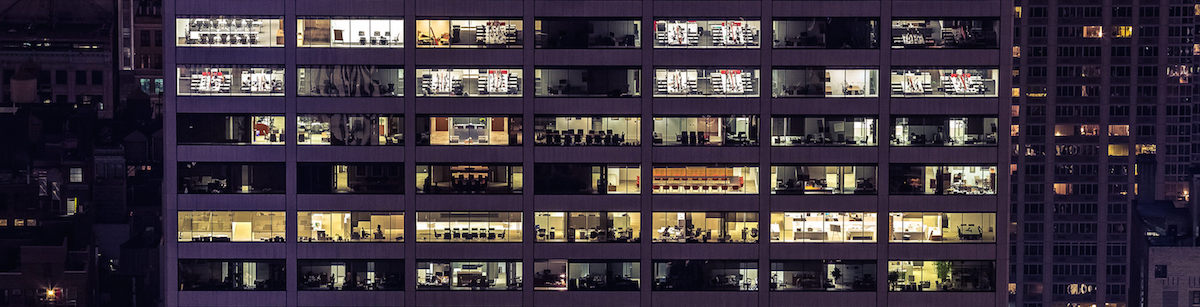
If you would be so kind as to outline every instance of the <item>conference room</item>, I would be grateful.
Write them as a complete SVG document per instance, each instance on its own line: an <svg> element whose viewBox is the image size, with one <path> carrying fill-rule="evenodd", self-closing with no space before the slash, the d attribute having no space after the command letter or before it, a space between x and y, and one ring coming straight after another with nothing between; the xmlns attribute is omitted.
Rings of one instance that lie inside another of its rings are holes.
<svg viewBox="0 0 1200 307"><path fill-rule="evenodd" d="M484 242L488 243L511 242L522 242L522 212L417 212L416 227L417 242L431 242L435 243L448 242Z"/></svg>
<svg viewBox="0 0 1200 307"><path fill-rule="evenodd" d="M523 173L521 164L480 164L476 165L440 164L418 164L416 172L417 193L426 194L521 194L523 190Z"/></svg>
<svg viewBox="0 0 1200 307"><path fill-rule="evenodd" d="M654 117L653 135L654 145L659 146L758 146L759 121L757 116L736 116L714 117L704 116L706 117Z"/></svg>
<svg viewBox="0 0 1200 307"><path fill-rule="evenodd" d="M640 146L640 124L641 118L635 117L566 116L536 116L535 121L535 145L542 146Z"/></svg>
<svg viewBox="0 0 1200 307"><path fill-rule="evenodd" d="M521 145L523 140L523 118L519 116L437 116L419 115L417 119L417 129L420 135L416 145L457 146L514 146Z"/></svg>
<svg viewBox="0 0 1200 307"><path fill-rule="evenodd" d="M736 194L753 195L758 193L758 178L759 170L757 166L713 165L664 165L653 167L653 194Z"/></svg>
<svg viewBox="0 0 1200 307"><path fill-rule="evenodd" d="M604 243L633 243L640 242L640 212L535 212L535 229L537 242Z"/></svg>

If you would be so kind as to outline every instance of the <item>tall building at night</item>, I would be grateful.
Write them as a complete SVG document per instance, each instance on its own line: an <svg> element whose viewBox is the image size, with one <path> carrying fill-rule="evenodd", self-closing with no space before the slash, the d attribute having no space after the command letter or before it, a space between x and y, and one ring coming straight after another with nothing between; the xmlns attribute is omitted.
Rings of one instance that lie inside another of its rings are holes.
<svg viewBox="0 0 1200 307"><path fill-rule="evenodd" d="M1191 176L1193 87L1190 78L1194 58L1196 1L1103 1L1083 2L1018 0L1014 9L1012 114L1013 172L1012 222L1013 227L1010 292L1013 306L1037 307L1088 306L1123 307L1141 301L1145 263L1137 259L1145 254L1143 234L1134 230L1136 208L1188 207Z"/></svg>
<svg viewBox="0 0 1200 307"><path fill-rule="evenodd" d="M167 306L797 306L929 306L1007 306L1010 185L1009 181L1010 119L1012 1L838 1L410 0L343 3L311 0L167 1L163 3L164 60L164 299Z"/></svg>

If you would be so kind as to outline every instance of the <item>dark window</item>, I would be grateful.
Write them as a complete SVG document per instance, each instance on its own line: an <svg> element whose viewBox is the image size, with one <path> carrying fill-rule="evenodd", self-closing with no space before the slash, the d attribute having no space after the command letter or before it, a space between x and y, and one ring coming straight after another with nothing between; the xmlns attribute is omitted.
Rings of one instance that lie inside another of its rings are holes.
<svg viewBox="0 0 1200 307"><path fill-rule="evenodd" d="M653 265L654 279L653 291L758 291L758 262L754 261L698 260L656 260Z"/></svg>
<svg viewBox="0 0 1200 307"><path fill-rule="evenodd" d="M774 21L774 48L813 48L836 49L872 49L878 47L878 20L865 18L838 18L778 19Z"/></svg>
<svg viewBox="0 0 1200 307"><path fill-rule="evenodd" d="M774 280L771 284L771 291L859 291L874 292L876 288L876 262L872 260L797 260L793 261L776 261L771 263L771 275Z"/></svg>
<svg viewBox="0 0 1200 307"><path fill-rule="evenodd" d="M640 291L640 263L635 261L579 261L560 259L552 260L538 260L534 262L534 274L533 281L535 290L600 291Z"/></svg>
<svg viewBox="0 0 1200 307"><path fill-rule="evenodd" d="M539 19L535 44L536 48L559 49L612 48L639 48L641 41L640 36L641 20L590 20L571 18L564 18L560 19Z"/></svg>
<svg viewBox="0 0 1200 307"><path fill-rule="evenodd" d="M305 194L336 194L341 193L364 194L398 194L403 193L404 187L402 183L403 177L402 164L398 163L298 163L297 168L297 185L298 193Z"/></svg>
<svg viewBox="0 0 1200 307"><path fill-rule="evenodd" d="M215 162L180 162L178 166L179 182L178 194L189 194L264 193L271 194L284 192L285 174L284 163L237 163Z"/></svg>
<svg viewBox="0 0 1200 307"><path fill-rule="evenodd" d="M182 291L282 291L286 290L285 260L214 260L204 259L178 259L178 288Z"/></svg>
<svg viewBox="0 0 1200 307"><path fill-rule="evenodd" d="M354 291L404 291L404 260L399 260L298 260L298 290L331 290Z"/></svg>
<svg viewBox="0 0 1200 307"><path fill-rule="evenodd" d="M635 194L640 192L640 168L636 165L622 165L543 163L537 163L535 167L534 176L537 194L549 195L554 194Z"/></svg>
<svg viewBox="0 0 1200 307"><path fill-rule="evenodd" d="M1167 265L1154 265L1154 277L1157 278L1167 278L1168 276L1168 270Z"/></svg>

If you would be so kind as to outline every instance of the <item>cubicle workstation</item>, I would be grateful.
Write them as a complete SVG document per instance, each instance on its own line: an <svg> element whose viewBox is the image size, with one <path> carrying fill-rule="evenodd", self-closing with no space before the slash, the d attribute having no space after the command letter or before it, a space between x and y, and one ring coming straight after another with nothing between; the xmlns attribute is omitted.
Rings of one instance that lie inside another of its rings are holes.
<svg viewBox="0 0 1200 307"><path fill-rule="evenodd" d="M420 88L417 92L417 97L522 97L522 70L518 67L511 68L420 68L416 69L417 78L416 83Z"/></svg>
<svg viewBox="0 0 1200 307"><path fill-rule="evenodd" d="M780 116L772 118L772 146L876 146L878 130L876 116L812 116L799 115L795 116Z"/></svg>
<svg viewBox="0 0 1200 307"><path fill-rule="evenodd" d="M209 65L205 64L191 64L177 66L178 85L177 96L284 96L284 66Z"/></svg>
<svg viewBox="0 0 1200 307"><path fill-rule="evenodd" d="M248 114L192 113L179 113L176 118L178 135L177 143L181 145L285 145L284 135L285 124L283 115Z"/></svg>
<svg viewBox="0 0 1200 307"><path fill-rule="evenodd" d="M791 68L781 67L772 70L772 97L781 98L789 98L793 97L812 98L827 97L831 98L854 97L879 97L879 78L877 69L832 68L820 67L795 67Z"/></svg>
<svg viewBox="0 0 1200 307"><path fill-rule="evenodd" d="M640 89L641 69L634 67L616 67L606 66L604 67L540 67L535 70L536 97L604 97L615 98L624 97L640 97Z"/></svg>
<svg viewBox="0 0 1200 307"><path fill-rule="evenodd" d="M417 141L417 145L488 146L520 146L523 142L523 118L519 116L442 116L420 115L417 118L417 127L420 137Z"/></svg>
<svg viewBox="0 0 1200 307"><path fill-rule="evenodd" d="M286 237L286 221L285 212L281 211L178 211L178 242L260 242L283 243Z"/></svg>
<svg viewBox="0 0 1200 307"><path fill-rule="evenodd" d="M964 49L994 49L999 47L999 20L994 18L967 18L945 19L921 18L898 18L892 20L891 31L892 49L922 49L931 48Z"/></svg>
<svg viewBox="0 0 1200 307"><path fill-rule="evenodd" d="M985 116L896 116L892 118L893 124L893 134L890 141L893 146L996 146L998 141L998 118Z"/></svg>
<svg viewBox="0 0 1200 307"><path fill-rule="evenodd" d="M760 45L761 20L746 20L741 18L724 20L668 19L655 20L655 43L654 48L750 48L757 49Z"/></svg>
<svg viewBox="0 0 1200 307"><path fill-rule="evenodd" d="M297 259L298 290L303 291L404 291L404 261L399 259Z"/></svg>
<svg viewBox="0 0 1200 307"><path fill-rule="evenodd" d="M879 18L849 17L810 17L808 18L781 18L773 20L773 48L780 48L846 49L873 49L878 48L879 40Z"/></svg>
<svg viewBox="0 0 1200 307"><path fill-rule="evenodd" d="M891 97L998 97L998 70L994 68L915 68L895 67L891 73Z"/></svg>
<svg viewBox="0 0 1200 307"><path fill-rule="evenodd" d="M754 260L653 260L654 283L652 287L652 291L758 291L758 261Z"/></svg>
<svg viewBox="0 0 1200 307"><path fill-rule="evenodd" d="M891 164L889 183L890 182L890 194L928 195L996 195L997 174L995 165L969 166L900 164Z"/></svg>
<svg viewBox="0 0 1200 307"><path fill-rule="evenodd" d="M473 165L465 164L417 164L416 177L417 193L426 194L521 194L523 190L523 173L521 164L504 164L490 163Z"/></svg>
<svg viewBox="0 0 1200 307"><path fill-rule="evenodd" d="M771 242L790 243L821 242L848 243L876 243L877 213L871 212L771 212Z"/></svg>
<svg viewBox="0 0 1200 307"><path fill-rule="evenodd" d="M302 162L297 164L297 194L402 194L404 189L403 180L403 163L353 162Z"/></svg>
<svg viewBox="0 0 1200 307"><path fill-rule="evenodd" d="M759 170L757 166L724 165L656 165L653 169L653 194L730 194L753 195L758 193L758 178Z"/></svg>
<svg viewBox="0 0 1200 307"><path fill-rule="evenodd" d="M760 233L758 226L759 216L758 212L653 212L653 230L652 242L659 243L758 243Z"/></svg>
<svg viewBox="0 0 1200 307"><path fill-rule="evenodd" d="M175 45L179 47L284 47L284 39L283 20L278 16L191 16L176 18L175 24L176 34L176 40Z"/></svg>
<svg viewBox="0 0 1200 307"><path fill-rule="evenodd" d="M416 290L426 290L481 291L485 290L500 291L520 291L522 287L522 260L516 260L418 260L416 271Z"/></svg>
<svg viewBox="0 0 1200 307"><path fill-rule="evenodd" d="M889 260L888 265L888 292L996 292L996 262L991 260Z"/></svg>
<svg viewBox="0 0 1200 307"><path fill-rule="evenodd" d="M484 243L517 242L522 242L522 212L418 212L416 220L416 235L417 242L480 242Z"/></svg>
<svg viewBox="0 0 1200 307"><path fill-rule="evenodd" d="M601 194L640 194L640 167L636 164L608 164L556 163L536 163L535 168L535 176L536 194L543 195L578 195Z"/></svg>
<svg viewBox="0 0 1200 307"><path fill-rule="evenodd" d="M819 195L842 194L877 194L877 165L772 165L771 182L775 182L771 194L812 194Z"/></svg>
<svg viewBox="0 0 1200 307"><path fill-rule="evenodd" d="M664 98L675 97L759 97L759 70L755 68L655 68L655 88L654 97Z"/></svg>
<svg viewBox="0 0 1200 307"><path fill-rule="evenodd" d="M536 116L535 121L535 145L540 146L640 146L640 117L566 116Z"/></svg>
<svg viewBox="0 0 1200 307"><path fill-rule="evenodd" d="M547 260L534 260L533 281L535 290L564 291L640 291L640 263L636 260L583 260L549 259Z"/></svg>
<svg viewBox="0 0 1200 307"><path fill-rule="evenodd" d="M641 19L598 19L590 18L540 18L535 21L535 31L536 35L535 44L536 48L555 49L579 49L630 48L635 49L641 47Z"/></svg>
<svg viewBox="0 0 1200 307"><path fill-rule="evenodd" d="M537 242L603 243L633 243L640 242L640 212L535 212L535 229Z"/></svg>
<svg viewBox="0 0 1200 307"><path fill-rule="evenodd" d="M283 194L285 187L285 167L283 162L179 162L177 171L179 185L177 194L226 194L230 193L247 194Z"/></svg>
<svg viewBox="0 0 1200 307"><path fill-rule="evenodd" d="M297 114L298 145L360 146L403 146L403 136L404 118L402 114Z"/></svg>
<svg viewBox="0 0 1200 307"><path fill-rule="evenodd" d="M897 243L989 243L996 242L996 213L946 212L890 212L890 242Z"/></svg>
<svg viewBox="0 0 1200 307"><path fill-rule="evenodd" d="M297 47L328 48L402 48L404 33L402 19L380 19L324 17L297 17Z"/></svg>
<svg viewBox="0 0 1200 307"><path fill-rule="evenodd" d="M872 292L876 291L876 270L877 262L873 260L779 260L771 262L771 291L827 291L831 292L852 291Z"/></svg>
<svg viewBox="0 0 1200 307"><path fill-rule="evenodd" d="M404 92L403 85L403 68L399 66L361 65L302 65L297 68L297 95L304 97L402 97Z"/></svg>
<svg viewBox="0 0 1200 307"><path fill-rule="evenodd" d="M519 18L511 19L482 19L476 20L454 19L416 19L416 39L418 48L522 48L523 40L523 21Z"/></svg>
<svg viewBox="0 0 1200 307"><path fill-rule="evenodd" d="M654 117L653 142L654 146L720 146L729 147L758 146L759 122L758 116L731 115L714 117Z"/></svg>
<svg viewBox="0 0 1200 307"><path fill-rule="evenodd" d="M285 291L287 287L286 259L178 259L177 273L178 279L177 290L182 291Z"/></svg>
<svg viewBox="0 0 1200 307"><path fill-rule="evenodd" d="M298 211L297 216L298 224L297 241L303 243L358 242L404 242L404 212L375 212L353 211Z"/></svg>

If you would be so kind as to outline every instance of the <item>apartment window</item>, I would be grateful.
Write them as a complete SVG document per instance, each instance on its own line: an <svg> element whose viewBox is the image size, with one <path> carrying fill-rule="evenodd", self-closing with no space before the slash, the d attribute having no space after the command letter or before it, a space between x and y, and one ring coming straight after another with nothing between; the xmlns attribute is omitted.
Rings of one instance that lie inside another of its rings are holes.
<svg viewBox="0 0 1200 307"><path fill-rule="evenodd" d="M178 167L179 183L178 194L217 194L238 193L261 194L278 194L284 192L285 172L284 163L270 163L262 162L248 163L226 162L179 162Z"/></svg>
<svg viewBox="0 0 1200 307"><path fill-rule="evenodd" d="M673 165L671 166L654 166L653 171L653 194L743 194L752 195L758 193L758 166L708 165Z"/></svg>
<svg viewBox="0 0 1200 307"><path fill-rule="evenodd" d="M621 48L640 48L641 38L641 21L635 19L613 20L596 20L572 18L544 18L535 20L536 40L535 44L536 48L556 49Z"/></svg>
<svg viewBox="0 0 1200 307"><path fill-rule="evenodd" d="M757 146L759 121L757 116L728 116L726 117L655 117L653 124L654 129L653 144L657 146Z"/></svg>
<svg viewBox="0 0 1200 307"><path fill-rule="evenodd" d="M758 213L754 212L653 212L653 231L652 242L659 243L757 243L759 238L758 219Z"/></svg>
<svg viewBox="0 0 1200 307"><path fill-rule="evenodd" d="M286 226L285 213L281 211L178 211L178 242L268 242L281 243L285 241Z"/></svg>
<svg viewBox="0 0 1200 307"><path fill-rule="evenodd" d="M772 97L877 97L879 92L878 85L878 69L839 69L819 67L807 67L805 68L778 68L772 70L773 78Z"/></svg>
<svg viewBox="0 0 1200 307"><path fill-rule="evenodd" d="M297 72L297 95L304 97L399 97L403 96L403 68L398 66L356 65L309 65L298 67Z"/></svg>
<svg viewBox="0 0 1200 307"><path fill-rule="evenodd" d="M478 146L514 146L521 145L523 138L522 128L523 119L519 116L423 116L417 116L417 127L420 137L417 141L417 145L425 145Z"/></svg>
<svg viewBox="0 0 1200 307"><path fill-rule="evenodd" d="M952 49L975 48L998 48L998 34L999 20L993 19L901 19L892 21L892 49L901 49L943 48Z"/></svg>
<svg viewBox="0 0 1200 307"><path fill-rule="evenodd" d="M893 164L891 171L890 186L893 194L956 195L995 195L996 170L995 166L936 166Z"/></svg>
<svg viewBox="0 0 1200 307"><path fill-rule="evenodd" d="M877 119L873 117L839 116L825 116L821 117L803 116L783 116L772 118L772 146L877 146Z"/></svg>
<svg viewBox="0 0 1200 307"><path fill-rule="evenodd" d="M536 90L534 94L538 97L640 97L641 70L637 68L599 67L573 67L571 68L539 68L535 70Z"/></svg>
<svg viewBox="0 0 1200 307"><path fill-rule="evenodd" d="M655 283L651 289L655 291L758 291L758 261L718 260L653 260L653 270Z"/></svg>
<svg viewBox="0 0 1200 307"><path fill-rule="evenodd" d="M1133 30L1132 26L1124 25L1119 25L1117 26L1113 26L1113 37L1118 38L1131 38L1133 34Z"/></svg>
<svg viewBox="0 0 1200 307"><path fill-rule="evenodd" d="M183 291L286 291L286 279L285 260L278 259L245 260L209 259L178 259L178 290Z"/></svg>
<svg viewBox="0 0 1200 307"><path fill-rule="evenodd" d="M897 97L998 97L998 85L995 78L998 74L998 69L978 69L956 68L934 69L899 68L891 72L891 78L892 96Z"/></svg>
<svg viewBox="0 0 1200 307"><path fill-rule="evenodd" d="M600 242L631 243L640 242L640 212L535 212L535 229L537 242L585 242L589 243Z"/></svg>
<svg viewBox="0 0 1200 307"><path fill-rule="evenodd" d="M966 213L944 212L891 212L890 216L891 222L890 226L891 242L938 243L979 243L996 241L996 220L995 213Z"/></svg>
<svg viewBox="0 0 1200 307"><path fill-rule="evenodd" d="M1167 278L1168 274L1167 265L1154 265L1154 278Z"/></svg>
<svg viewBox="0 0 1200 307"><path fill-rule="evenodd" d="M836 242L867 243L876 242L877 213L872 212L771 212L771 242L795 243L800 242Z"/></svg>
<svg viewBox="0 0 1200 307"><path fill-rule="evenodd" d="M772 166L771 181L775 183L771 194L877 194L876 166L871 165L853 166L796 166Z"/></svg>
<svg viewBox="0 0 1200 307"><path fill-rule="evenodd" d="M416 20L416 36L418 48L521 48L523 43L523 22L519 19L489 20L472 20L443 19L439 20Z"/></svg>
<svg viewBox="0 0 1200 307"><path fill-rule="evenodd" d="M889 287L889 292L988 292L995 291L995 261L958 260L952 261L921 261L889 261L888 267Z"/></svg>
<svg viewBox="0 0 1200 307"><path fill-rule="evenodd" d="M299 211L298 215L298 242L309 243L316 242L320 243L335 242L404 242L404 212L318 211Z"/></svg>
<svg viewBox="0 0 1200 307"><path fill-rule="evenodd" d="M284 115L256 115L234 114L202 113L182 114L177 114L178 144L183 145L284 145L285 128Z"/></svg>
<svg viewBox="0 0 1200 307"><path fill-rule="evenodd" d="M832 49L871 49L878 48L878 20L873 18L860 18L840 17L826 18L775 19L773 23L774 48L809 48Z"/></svg>
<svg viewBox="0 0 1200 307"><path fill-rule="evenodd" d="M231 65L224 66L206 65L179 65L178 70L178 87L177 94L181 96L284 96L284 70L282 66L255 67Z"/></svg>
<svg viewBox="0 0 1200 307"><path fill-rule="evenodd" d="M297 19L297 46L302 47L364 48L398 48L403 46L403 20L397 19L356 19L313 17L302 17Z"/></svg>
<svg viewBox="0 0 1200 307"><path fill-rule="evenodd" d="M176 34L176 45L182 47L284 47L283 20L277 16L272 17L260 16L196 16L198 17L177 18L175 22Z"/></svg>
<svg viewBox="0 0 1200 307"><path fill-rule="evenodd" d="M1104 33L1103 26L1082 26L1083 38L1102 38Z"/></svg>
<svg viewBox="0 0 1200 307"><path fill-rule="evenodd" d="M655 48L750 48L757 49L760 44L760 21L754 20L737 19L735 20L656 20L655 25Z"/></svg>
<svg viewBox="0 0 1200 307"><path fill-rule="evenodd" d="M83 168L73 167L69 168L69 172L68 181L71 183L80 183L84 182L83 173Z"/></svg>
<svg viewBox="0 0 1200 307"><path fill-rule="evenodd" d="M592 117L564 116L557 117L537 116L534 123L535 133L535 144L541 146L640 146L640 117Z"/></svg>
<svg viewBox="0 0 1200 307"><path fill-rule="evenodd" d="M522 224L521 212L417 212L416 228L417 242L521 242Z"/></svg>
<svg viewBox="0 0 1200 307"><path fill-rule="evenodd" d="M522 286L522 262L518 260L484 261L477 260L421 260L417 262L416 276L417 290L493 291L520 291Z"/></svg>
<svg viewBox="0 0 1200 307"><path fill-rule="evenodd" d="M522 167L518 164L510 165L496 164L463 165L449 164L418 164L416 172L417 193L426 194L521 194L523 190L523 174Z"/></svg>
<svg viewBox="0 0 1200 307"><path fill-rule="evenodd" d="M535 168L535 182L537 194L544 195L565 194L569 195L590 194L640 194L640 167L636 165L580 164L550 163L536 163Z"/></svg>
<svg viewBox="0 0 1200 307"><path fill-rule="evenodd" d="M400 114L297 114L298 145L366 146L398 146L403 145L403 123L404 117Z"/></svg>
<svg viewBox="0 0 1200 307"><path fill-rule="evenodd" d="M420 89L416 94L420 97L520 97L522 93L522 78L523 74L521 68L421 68L416 70L417 78L416 82Z"/></svg>
<svg viewBox="0 0 1200 307"><path fill-rule="evenodd" d="M772 291L827 291L832 292L851 291L874 292L876 288L876 261L872 260L792 260L788 261L771 261Z"/></svg>
<svg viewBox="0 0 1200 307"><path fill-rule="evenodd" d="M752 68L655 68L655 97L759 97L759 70Z"/></svg>
<svg viewBox="0 0 1200 307"><path fill-rule="evenodd" d="M404 273L404 260L347 260L343 259L329 260L319 260L297 259L299 279L298 284L298 290L305 291L325 290L340 291L404 291L404 282L402 277Z"/></svg>
<svg viewBox="0 0 1200 307"><path fill-rule="evenodd" d="M534 265L534 290L571 291L640 291L640 263L636 261L598 261L555 259L535 260Z"/></svg>
<svg viewBox="0 0 1200 307"><path fill-rule="evenodd" d="M912 116L910 117L894 117L893 122L895 135L891 137L893 146L993 146L997 145L998 119L994 117L954 117L932 116Z"/></svg>
<svg viewBox="0 0 1200 307"><path fill-rule="evenodd" d="M404 189L403 181L402 163L372 163L358 162L352 163L340 162L336 163L316 162L302 163L297 164L297 189L299 194L402 194Z"/></svg>

